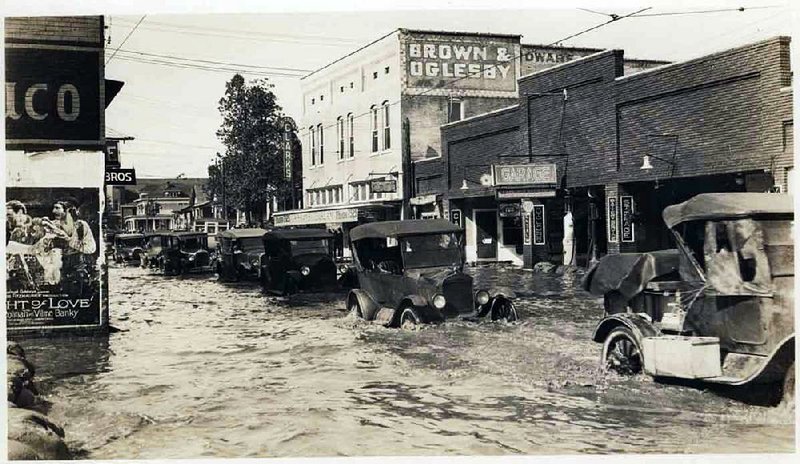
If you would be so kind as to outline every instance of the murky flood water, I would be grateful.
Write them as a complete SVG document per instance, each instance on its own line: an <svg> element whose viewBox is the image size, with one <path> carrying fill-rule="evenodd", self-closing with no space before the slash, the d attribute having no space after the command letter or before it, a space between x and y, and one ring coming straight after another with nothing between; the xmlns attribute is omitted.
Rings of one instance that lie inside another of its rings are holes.
<svg viewBox="0 0 800 464"><path fill-rule="evenodd" d="M600 374L597 369L600 346L589 339L602 309L600 302L575 289L571 280L501 268L471 268L478 281L514 285L521 321L514 324L451 322L414 331L387 329L361 322L345 314L343 294L301 295L289 301L263 295L257 285L218 283L211 275L170 278L148 274L136 267L111 268L112 324L126 331L112 334L108 341L27 341L22 343L37 368L40 390L52 405L49 414L65 426L68 444L82 456L93 459L377 455L613 453L734 452L786 452L795 450L793 416L785 409L748 405L695 386L663 385L644 377L629 379Z"/></svg>

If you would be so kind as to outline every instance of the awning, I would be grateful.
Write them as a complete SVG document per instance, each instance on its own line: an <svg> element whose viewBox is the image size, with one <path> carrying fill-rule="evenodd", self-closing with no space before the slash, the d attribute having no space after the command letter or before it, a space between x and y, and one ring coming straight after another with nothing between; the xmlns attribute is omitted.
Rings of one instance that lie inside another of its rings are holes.
<svg viewBox="0 0 800 464"><path fill-rule="evenodd" d="M283 227L313 225L326 225L358 222L359 218L373 216L382 210L386 210L392 208L399 208L398 204L372 203L354 206L350 205L346 205L323 208L317 208L277 212L273 214L274 227Z"/></svg>

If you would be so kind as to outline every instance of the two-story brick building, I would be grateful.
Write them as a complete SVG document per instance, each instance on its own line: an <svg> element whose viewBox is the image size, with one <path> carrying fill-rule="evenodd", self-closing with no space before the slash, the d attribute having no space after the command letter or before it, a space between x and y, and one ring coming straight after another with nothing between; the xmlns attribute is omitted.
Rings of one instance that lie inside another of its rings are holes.
<svg viewBox="0 0 800 464"><path fill-rule="evenodd" d="M520 97L516 104L500 110L442 126L444 152L439 173L446 188L445 210L466 227L469 260L508 260L529 265L539 261L563 261L565 229L575 238L567 255L577 256L579 263L608 252L653 250L669 246L671 239L659 215L664 207L703 192L789 190L793 163L791 81L788 38L777 38L626 76L623 51L615 50L597 53L519 78ZM434 168L414 177L418 183L437 175Z"/></svg>

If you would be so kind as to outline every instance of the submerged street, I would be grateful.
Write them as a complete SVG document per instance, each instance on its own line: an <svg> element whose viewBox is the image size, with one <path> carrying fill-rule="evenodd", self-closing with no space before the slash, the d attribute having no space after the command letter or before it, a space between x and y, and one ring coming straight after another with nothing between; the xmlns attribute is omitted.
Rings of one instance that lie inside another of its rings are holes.
<svg viewBox="0 0 800 464"><path fill-rule="evenodd" d="M504 267L468 268L480 288L489 278L516 289L519 323L453 322L412 330L388 329L357 320L345 312L344 293L293 296L290 300L263 295L257 283L222 284L211 274L167 278L132 267L110 268L111 325L122 330L105 341L43 339L23 342L30 361L37 366L37 383L49 408L48 415L65 427L67 444L79 457L97 459L306 456L559 454L580 453L688 453L789 452L794 450L793 415L786 408L752 405L702 385L665 385L644 376L627 379L598 371L600 346L589 338L602 313L602 302L579 290L578 277L535 274Z"/></svg>

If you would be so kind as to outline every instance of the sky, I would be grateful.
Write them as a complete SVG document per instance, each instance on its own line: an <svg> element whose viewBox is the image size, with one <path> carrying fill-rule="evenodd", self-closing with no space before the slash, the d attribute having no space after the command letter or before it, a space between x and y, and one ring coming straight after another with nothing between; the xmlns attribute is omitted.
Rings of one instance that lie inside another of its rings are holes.
<svg viewBox="0 0 800 464"><path fill-rule="evenodd" d="M346 1L333 4L300 0L267 4L241 0L215 3L210 1L136 2L80 2L69 6L61 2L13 2L6 15L87 13L107 15L106 78L124 81L125 85L106 112L107 136L130 136L136 138L119 146L123 167L135 167L138 177L205 177L216 152L225 152L215 135L221 121L217 107L226 83L237 70L249 79L267 76L285 113L300 120L300 77L399 27L423 29L521 34L523 43L548 44L610 20L609 14L623 15L652 6L639 17L625 18L561 43L561 45L623 49L627 58L681 61L777 35L791 35L795 13L786 0L768 0L729 2L562 2L536 2L504 1L501 9L489 2L477 0L456 3L436 0L404 2ZM666 14L737 8L746 10L683 14Z"/></svg>

